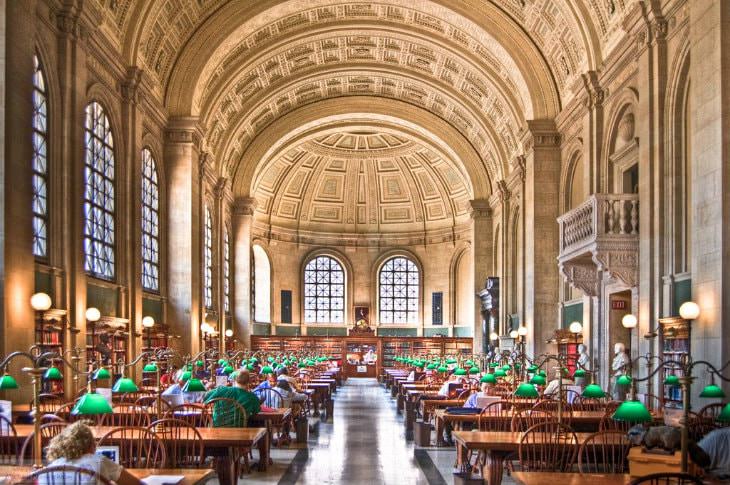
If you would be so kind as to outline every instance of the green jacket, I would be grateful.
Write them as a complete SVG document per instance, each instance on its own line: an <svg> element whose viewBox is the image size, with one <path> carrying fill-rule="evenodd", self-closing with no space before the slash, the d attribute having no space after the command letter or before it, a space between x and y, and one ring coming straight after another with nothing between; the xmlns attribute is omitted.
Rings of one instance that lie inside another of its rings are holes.
<svg viewBox="0 0 730 485"><path fill-rule="evenodd" d="M205 396L203 401L207 402L216 398L226 398L231 399L241 404L246 411L249 417L260 412L260 402L257 396L253 393L235 386L232 387L222 386L209 391ZM242 416L236 410L226 406L223 402L218 402L214 404L213 415L213 427L242 427L247 425Z"/></svg>

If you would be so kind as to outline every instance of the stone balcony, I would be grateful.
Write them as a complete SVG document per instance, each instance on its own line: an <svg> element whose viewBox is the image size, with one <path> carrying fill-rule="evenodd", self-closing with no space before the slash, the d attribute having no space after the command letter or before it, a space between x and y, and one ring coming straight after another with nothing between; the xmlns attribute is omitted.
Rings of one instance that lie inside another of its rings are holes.
<svg viewBox="0 0 730 485"><path fill-rule="evenodd" d="M558 259L561 272L570 284L580 289L589 296L594 296L598 293L601 276L599 272L605 273L631 287L636 286L638 270L639 230L639 200L637 194L596 194L591 196L582 204L558 218L560 253Z"/></svg>

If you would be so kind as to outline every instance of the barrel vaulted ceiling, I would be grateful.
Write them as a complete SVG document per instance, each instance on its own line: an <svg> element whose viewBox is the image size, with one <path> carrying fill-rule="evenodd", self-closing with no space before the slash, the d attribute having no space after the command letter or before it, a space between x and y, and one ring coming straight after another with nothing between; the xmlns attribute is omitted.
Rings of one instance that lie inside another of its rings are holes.
<svg viewBox="0 0 730 485"><path fill-rule="evenodd" d="M526 120L552 118L572 98L581 74L600 65L620 34L621 20L634 0L397 0L370 2L329 0L92 0L103 17L100 29L116 44L129 64L139 66L171 116L197 116L205 134L205 146L224 176L255 171L245 165L260 163L248 154L258 138L272 136L269 129L275 122L308 105L322 103L329 99L367 96L404 102L446 121L480 159L490 185L508 175L511 160L522 151L519 141ZM276 163L286 154L268 155L268 163ZM254 186L238 185L242 196Z"/></svg>

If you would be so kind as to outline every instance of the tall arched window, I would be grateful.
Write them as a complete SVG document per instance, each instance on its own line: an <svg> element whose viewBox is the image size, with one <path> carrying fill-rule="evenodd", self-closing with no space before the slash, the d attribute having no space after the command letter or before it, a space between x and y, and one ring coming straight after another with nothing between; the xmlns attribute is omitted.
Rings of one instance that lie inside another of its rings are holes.
<svg viewBox="0 0 730 485"><path fill-rule="evenodd" d="M204 215L205 219L204 224L204 255L203 253L204 275L203 281L204 287L204 306L209 309L213 307L212 290L212 271L213 257L212 250L213 242L212 238L213 226L211 214L207 206L206 205Z"/></svg>
<svg viewBox="0 0 730 485"><path fill-rule="evenodd" d="M252 247L251 284L252 296L251 300L253 308L252 311L255 322L271 322L271 267L268 256L263 248L255 243Z"/></svg>
<svg viewBox="0 0 730 485"><path fill-rule="evenodd" d="M33 150L32 163L32 191L33 197L32 201L33 215L33 254L40 258L47 258L48 254L48 157L47 149L48 119L47 91L44 74L38 57L34 56L33 94L32 95L33 109L32 126L33 130L32 137Z"/></svg>
<svg viewBox="0 0 730 485"><path fill-rule="evenodd" d="M379 322L386 324L418 324L418 310L420 281L418 268L414 262L401 255L387 260L380 269L379 278Z"/></svg>
<svg viewBox="0 0 730 485"><path fill-rule="evenodd" d="M85 141L85 170L84 213L85 217L84 234L85 270L93 276L113 281L115 270L115 165L113 137L109 120L100 104L95 101L86 106Z"/></svg>
<svg viewBox="0 0 730 485"><path fill-rule="evenodd" d="M224 231L224 242L223 249L224 253L223 264L223 282L224 312L229 315L230 311L230 248L229 231L227 226Z"/></svg>
<svg viewBox="0 0 730 485"><path fill-rule="evenodd" d="M159 226L160 217L159 212L160 208L159 201L159 181L156 162L150 150L146 148L142 152L142 285L144 289L152 291L159 291L159 269L160 261L159 238L160 231Z"/></svg>
<svg viewBox="0 0 730 485"><path fill-rule="evenodd" d="M329 256L322 255L314 258L306 264L304 271L304 317L305 323L344 323L345 305L345 273L340 263L335 259Z"/></svg>

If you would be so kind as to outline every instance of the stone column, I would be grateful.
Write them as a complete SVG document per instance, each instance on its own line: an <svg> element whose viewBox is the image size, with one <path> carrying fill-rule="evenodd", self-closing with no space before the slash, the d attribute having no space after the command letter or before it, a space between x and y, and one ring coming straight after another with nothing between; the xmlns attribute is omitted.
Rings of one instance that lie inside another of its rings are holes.
<svg viewBox="0 0 730 485"><path fill-rule="evenodd" d="M730 331L726 317L730 316L730 216L730 60L730 1L692 0L688 5L690 16L690 47L692 55L690 66L690 95L693 105L691 116L691 200L689 206L691 211L692 257L692 298L700 305L701 315L692 324L692 354L702 356L717 366L730 359ZM698 391L709 382L708 375L701 375L692 388ZM724 383L725 391L730 390Z"/></svg>
<svg viewBox="0 0 730 485"><path fill-rule="evenodd" d="M492 275L493 269L491 264L493 251L491 210L487 200L479 199L471 201L471 211L472 225L471 244L470 248L474 274L474 299L475 311L474 334L473 347L475 352L482 352L484 343L483 339L488 339L488 328L487 335L482 336L482 322L481 303L476 294L483 288L487 277Z"/></svg>
<svg viewBox="0 0 730 485"><path fill-rule="evenodd" d="M197 352L200 346L201 300L201 215L199 166L201 133L195 118L176 118L169 121L165 136L165 147L164 151L168 200L168 282L169 294L167 314L172 333L181 335L181 344L184 351Z"/></svg>
<svg viewBox="0 0 730 485"><path fill-rule="evenodd" d="M216 301L215 305L218 310L218 316L217 329L219 332L219 351L222 355L224 349L226 317L225 306L224 302L225 298L224 289L224 249L225 215L226 213L224 205L227 179L222 177L217 180L213 190L215 207L212 209L215 215L214 220L214 245L216 249L214 251L214 267L219 268L214 273L214 287L218 288L214 293Z"/></svg>
<svg viewBox="0 0 730 485"><path fill-rule="evenodd" d="M240 198L235 201L233 208L232 220L233 232L232 236L233 252L233 277L235 290L233 306L234 312L233 327L234 335L242 341L245 348L250 348L250 336L252 332L252 324L251 279L251 238L254 210L256 206L256 200L252 198Z"/></svg>
<svg viewBox="0 0 730 485"><path fill-rule="evenodd" d="M545 341L552 337L559 321L558 307L559 289L558 265L556 261L559 251L559 239L557 219L559 212L559 183L561 167L560 137L552 120L535 120L527 122L528 128L523 136L526 170L524 199L525 245L525 322L530 331L527 342L527 350L529 354L535 355L546 350Z"/></svg>

